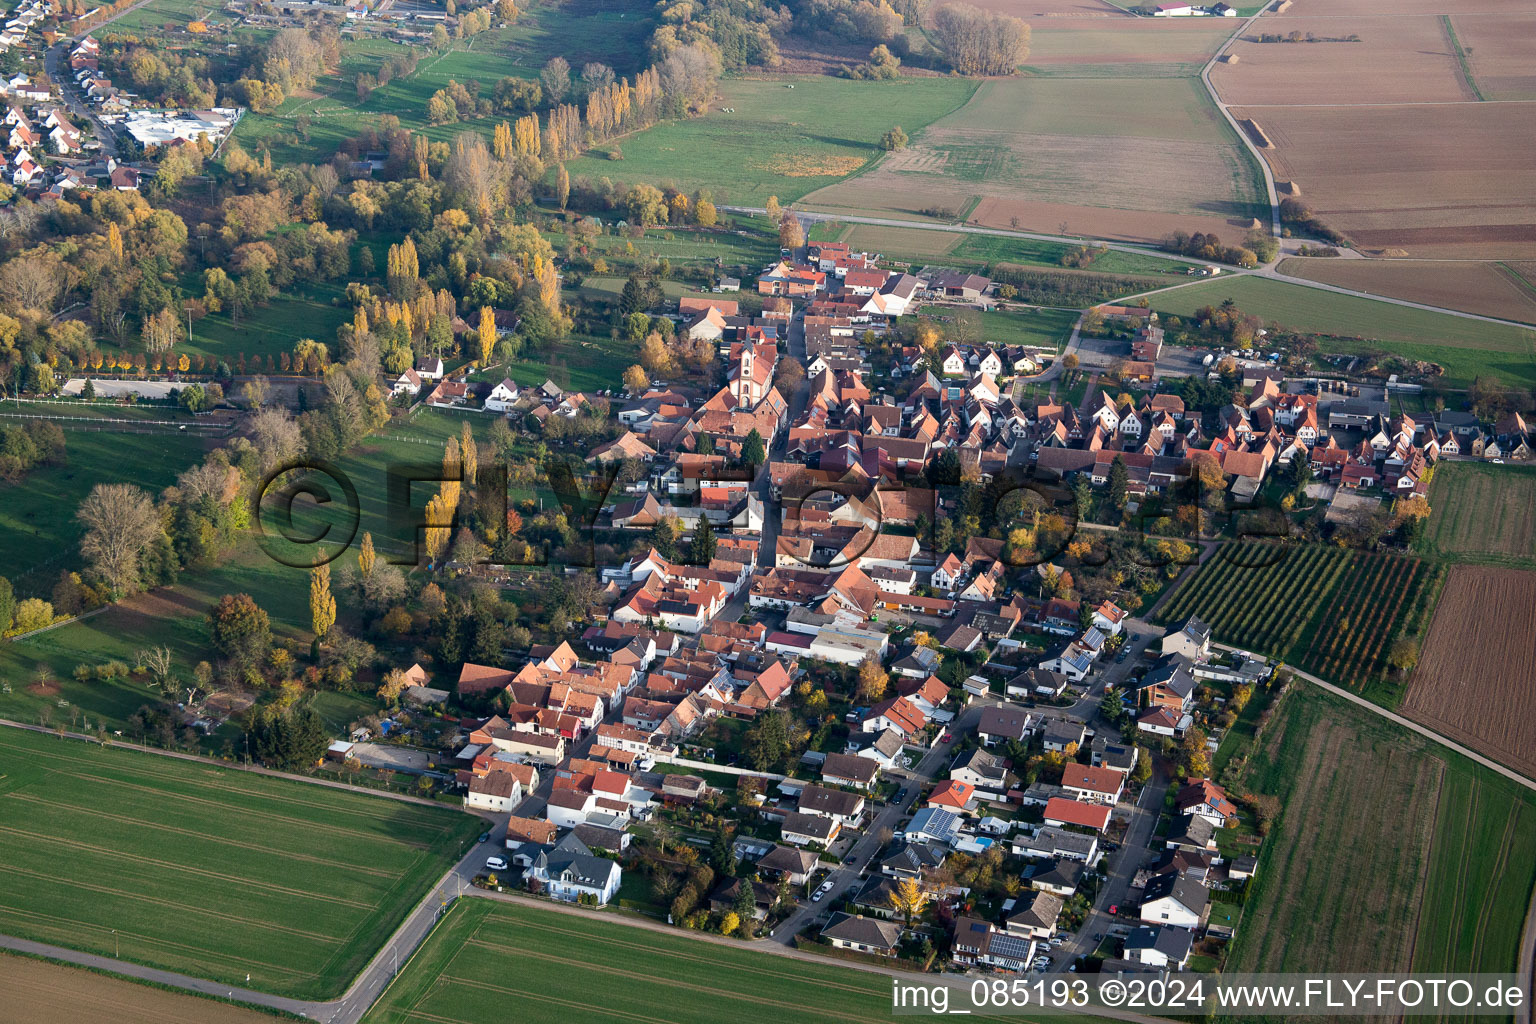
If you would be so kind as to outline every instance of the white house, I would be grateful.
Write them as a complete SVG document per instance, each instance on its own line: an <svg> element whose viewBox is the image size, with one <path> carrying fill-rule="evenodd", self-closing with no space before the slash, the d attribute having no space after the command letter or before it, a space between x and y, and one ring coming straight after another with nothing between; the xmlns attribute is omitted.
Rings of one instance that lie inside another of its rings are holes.
<svg viewBox="0 0 1536 1024"><path fill-rule="evenodd" d="M1152 967L1162 968L1181 969L1186 966L1192 947L1192 932L1181 928L1144 925L1133 930L1124 941L1125 959Z"/></svg>
<svg viewBox="0 0 1536 1024"><path fill-rule="evenodd" d="M391 390L393 395L399 395L404 394L414 396L419 395L422 385L422 379L414 369L408 369L393 382Z"/></svg>
<svg viewBox="0 0 1536 1024"><path fill-rule="evenodd" d="M1140 909L1140 918L1144 923L1165 925L1192 930L1200 925L1208 904L1209 892L1199 882L1181 873L1167 872L1156 876L1148 882Z"/></svg>
<svg viewBox="0 0 1536 1024"><path fill-rule="evenodd" d="M618 891L623 871L617 862L596 856L574 833L569 833L552 846L540 849L524 876L543 894L572 903L585 900L602 905L608 903Z"/></svg>
<svg viewBox="0 0 1536 1024"><path fill-rule="evenodd" d="M521 784L511 772L496 771L473 779L469 783L465 803L468 808L498 812L507 812L519 804L523 796Z"/></svg>
<svg viewBox="0 0 1536 1024"><path fill-rule="evenodd" d="M495 386L485 400L484 407L487 411L499 413L506 413L511 411L513 406L521 395L521 391L517 384L508 377Z"/></svg>

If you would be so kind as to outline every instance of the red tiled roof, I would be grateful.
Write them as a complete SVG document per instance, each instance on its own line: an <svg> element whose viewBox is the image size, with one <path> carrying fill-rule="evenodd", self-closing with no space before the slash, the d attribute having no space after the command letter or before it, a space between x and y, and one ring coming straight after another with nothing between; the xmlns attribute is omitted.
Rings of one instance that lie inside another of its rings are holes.
<svg viewBox="0 0 1536 1024"><path fill-rule="evenodd" d="M1044 816L1047 821L1055 821L1087 827L1101 831L1107 826L1112 809L1106 805L1095 805L1053 796L1047 803Z"/></svg>

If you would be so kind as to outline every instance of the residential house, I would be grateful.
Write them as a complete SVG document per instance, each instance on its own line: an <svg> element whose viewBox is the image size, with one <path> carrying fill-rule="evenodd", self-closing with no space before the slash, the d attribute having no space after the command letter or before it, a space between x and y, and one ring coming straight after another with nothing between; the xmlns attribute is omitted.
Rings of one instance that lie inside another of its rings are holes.
<svg viewBox="0 0 1536 1024"><path fill-rule="evenodd" d="M1037 944L1033 939L1008 933L983 920L973 917L961 916L956 919L951 951L952 958L957 964L994 967L1019 973L1028 969L1035 955Z"/></svg>
<svg viewBox="0 0 1536 1024"><path fill-rule="evenodd" d="M776 875L787 878L792 885L804 885L818 869L819 857L815 852L803 849L795 849L781 845L775 844L771 850L756 862L757 869L761 872L771 872Z"/></svg>
<svg viewBox="0 0 1536 1024"><path fill-rule="evenodd" d="M1014 855L1032 858L1064 858L1090 864L1098 855L1098 841L1096 836L1055 827L1041 827L1031 836L1014 838L1013 843Z"/></svg>
<svg viewBox="0 0 1536 1024"><path fill-rule="evenodd" d="M971 786L979 799L996 802L1005 800L1013 779L1008 770L1009 762L1005 759L981 748L957 755L950 771L950 779Z"/></svg>
<svg viewBox="0 0 1536 1024"><path fill-rule="evenodd" d="M1187 965L1192 948L1193 931L1178 927L1144 925L1134 929L1124 940L1125 960L1157 968L1180 970Z"/></svg>
<svg viewBox="0 0 1536 1024"><path fill-rule="evenodd" d="M1209 779L1192 779L1176 794L1176 807L1181 815L1199 815L1217 827L1234 827L1238 822L1238 812L1236 806L1227 795L1224 789Z"/></svg>
<svg viewBox="0 0 1536 1024"><path fill-rule="evenodd" d="M891 922L838 912L832 916L826 927L822 929L821 937L835 948L890 957L895 955L901 934L901 927Z"/></svg>
<svg viewBox="0 0 1536 1024"><path fill-rule="evenodd" d="M1168 873L1153 877L1146 886L1140 909L1140 919L1147 924L1167 925L1175 928L1192 929L1199 927L1208 908L1209 894L1207 889L1197 881L1179 873Z"/></svg>
<svg viewBox="0 0 1536 1024"><path fill-rule="evenodd" d="M815 785L807 785L800 792L798 806L799 813L830 818L843 827L858 828L863 823L865 808L865 796Z"/></svg>
<svg viewBox="0 0 1536 1024"><path fill-rule="evenodd" d="M1213 853L1217 851L1216 826L1207 818L1197 814L1190 814L1177 817L1165 838L1165 845L1170 849Z"/></svg>
<svg viewBox="0 0 1536 1024"><path fill-rule="evenodd" d="M928 797L927 806L949 810L956 813L973 810L975 804L976 794L975 787L965 782L950 779L941 781Z"/></svg>
<svg viewBox="0 0 1536 1024"><path fill-rule="evenodd" d="M1021 707L1005 705L983 707L977 726L978 736L983 744L989 747L1009 741L1023 743L1031 732L1036 721L1035 716Z"/></svg>
<svg viewBox="0 0 1536 1024"><path fill-rule="evenodd" d="M1057 857L1042 865L1029 878L1030 886L1068 899L1075 894L1084 874L1084 867L1081 861L1061 857Z"/></svg>
<svg viewBox="0 0 1536 1024"><path fill-rule="evenodd" d="M1009 934L1036 939L1047 939L1053 935L1063 907L1063 900L1054 894L1036 890L1018 898L1011 909L1005 910L1004 927Z"/></svg>
<svg viewBox="0 0 1536 1024"><path fill-rule="evenodd" d="M1118 801L1124 787L1125 775L1111 768L1087 766L1069 762L1064 768L1061 786L1067 796L1083 802L1113 805Z"/></svg>
<svg viewBox="0 0 1536 1024"><path fill-rule="evenodd" d="M926 807L917 811L909 822L902 826L900 833L908 842L919 843L927 843L932 842L952 845L959 833L961 818L951 811L935 807Z"/></svg>
<svg viewBox="0 0 1536 1024"><path fill-rule="evenodd" d="M1195 662L1205 661L1210 654L1211 632L1210 627L1197 618L1191 617L1176 629L1163 637L1161 643L1161 654L1177 654Z"/></svg>
<svg viewBox="0 0 1536 1024"><path fill-rule="evenodd" d="M1113 810L1110 806L1099 803L1086 803L1061 797L1053 797L1047 802L1043 817L1044 823L1049 826L1057 827L1072 826L1086 828L1102 833L1108 825Z"/></svg>
<svg viewBox="0 0 1536 1024"><path fill-rule="evenodd" d="M841 825L837 820L824 816L793 812L787 815L781 825L781 836L784 842L803 847L814 843L824 848L834 842L841 830Z"/></svg>
<svg viewBox="0 0 1536 1024"><path fill-rule="evenodd" d="M878 779L881 766L875 759L839 753L829 753L823 762L821 772L821 780L829 785L869 790Z"/></svg>
<svg viewBox="0 0 1536 1024"><path fill-rule="evenodd" d="M1087 727L1080 721L1063 719L1049 719L1045 724L1042 740L1043 747L1046 752L1055 752L1074 753L1076 749L1080 749L1087 736Z"/></svg>
<svg viewBox="0 0 1536 1024"><path fill-rule="evenodd" d="M532 887L546 895L569 902L589 901L604 906L618 893L623 871L617 862L594 855L588 847L572 833L567 835L551 846L541 849L525 873Z"/></svg>

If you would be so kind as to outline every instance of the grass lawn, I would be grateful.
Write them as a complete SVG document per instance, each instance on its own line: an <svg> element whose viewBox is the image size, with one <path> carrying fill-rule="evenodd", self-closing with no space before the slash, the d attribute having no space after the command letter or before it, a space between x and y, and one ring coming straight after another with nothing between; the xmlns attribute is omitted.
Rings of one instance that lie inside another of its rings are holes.
<svg viewBox="0 0 1536 1024"><path fill-rule="evenodd" d="M107 955L117 946L121 958L229 983L266 991L302 998L336 997L409 910L484 826L479 818L450 810L413 805L163 758L123 748L102 747L9 729L0 732L0 876L0 925L6 933Z"/></svg>
<svg viewBox="0 0 1536 1024"><path fill-rule="evenodd" d="M237 355L275 357L284 352L290 352L300 338L310 338L323 344L332 352L337 352L337 328L351 321L351 307L344 302L344 287L333 284L304 284L274 296L268 304L256 308L250 316L236 323L226 313L210 314L193 323L191 341L178 346L177 350L212 356L233 364ZM193 291L201 292L200 285L194 285Z"/></svg>
<svg viewBox="0 0 1536 1024"><path fill-rule="evenodd" d="M1247 275L1213 280L1148 296L1155 311L1187 316L1206 305L1218 305L1229 297L1244 311L1294 330L1338 336L1321 342L1321 351L1349 354L1373 348L1388 350L1405 358L1438 361L1445 369L1443 382L1450 387L1467 387L1478 375L1492 375L1508 386L1529 387L1536 384L1536 333L1528 330L1335 293Z"/></svg>
<svg viewBox="0 0 1536 1024"><path fill-rule="evenodd" d="M1425 554L1458 561L1499 563L1527 567L1536 565L1536 469L1518 466L1446 461L1436 466L1429 497L1432 512L1418 549Z"/></svg>
<svg viewBox="0 0 1536 1024"><path fill-rule="evenodd" d="M691 938L683 931L667 933L589 919L529 904L460 899L364 1018L366 1024L428 1020L483 1024L507 1020L507 1007L515 1004L518 1021L528 1024L564 1024L569 1021L627 1020L666 1021L672 1024L708 1024L731 1019L869 1024L892 1019L891 979L830 963L822 965ZM1030 1015L974 1018L1026 1022ZM1082 1017L1083 1024L1104 1024L1100 1018ZM958 993L950 1006L962 1005Z"/></svg>
<svg viewBox="0 0 1536 1024"><path fill-rule="evenodd" d="M60 572L79 568L78 541L83 531L74 517L81 502L97 483L134 483L155 494L203 456L205 442L195 434L166 428L154 433L117 433L95 430L65 429L67 464L36 468L19 483L0 485L0 559L4 572L24 595L46 597ZM73 416L122 413L130 417L177 419L184 414L156 407L149 416L144 409L47 404L28 407L24 402L22 412Z"/></svg>
<svg viewBox="0 0 1536 1024"><path fill-rule="evenodd" d="M519 359L502 368L520 384L536 386L551 378L563 389L587 392L622 388L622 371L639 361L638 346L628 341L602 336L573 334L542 352L523 352ZM593 288L592 294L605 293L610 285L615 301L624 284L623 279L603 279L589 278L582 289ZM668 295L672 296L674 282L662 282ZM489 418L477 417L487 421L476 426L489 429ZM678 284L675 295L689 290Z"/></svg>
<svg viewBox="0 0 1536 1024"><path fill-rule="evenodd" d="M671 182L686 190L709 188L718 204L761 205L771 194L786 203L855 173L881 154L877 141L891 126L900 124L909 134L964 104L977 86L960 78L903 78L888 82L863 82L830 77L776 76L770 79L739 78L723 80L708 113L701 117L665 123L611 143L566 165L571 176L608 177L618 181ZM624 159L608 160L604 152L618 146Z"/></svg>
<svg viewBox="0 0 1536 1024"><path fill-rule="evenodd" d="M1263 733L1247 767L1245 784L1251 791L1279 795L1285 808L1263 847L1246 901L1244 921L1225 963L1228 972L1403 971L1509 971L1515 968L1521 927L1536 872L1536 796L1521 787L1355 705L1303 685L1288 695Z"/></svg>
<svg viewBox="0 0 1536 1024"><path fill-rule="evenodd" d="M1015 312L969 310L967 315L980 321L980 342L998 345L1019 345L1049 349L1058 349L1065 344L1078 317L1075 311L1050 308L1038 308ZM953 317L958 313L954 307L925 306L919 310L920 314Z"/></svg>

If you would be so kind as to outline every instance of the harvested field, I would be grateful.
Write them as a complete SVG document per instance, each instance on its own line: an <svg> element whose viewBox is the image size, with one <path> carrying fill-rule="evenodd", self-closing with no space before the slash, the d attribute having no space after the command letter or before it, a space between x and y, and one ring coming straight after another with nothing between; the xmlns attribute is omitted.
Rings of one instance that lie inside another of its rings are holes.
<svg viewBox="0 0 1536 1024"><path fill-rule="evenodd" d="M1452 25L1463 48L1467 51L1474 80L1487 100L1536 100L1536 63L1532 59L1532 48L1536 41L1536 14L1528 9L1519 13L1469 14L1456 10L1451 17Z"/></svg>
<svg viewBox="0 0 1536 1024"><path fill-rule="evenodd" d="M1018 229L1055 234L1066 224L1066 233L1083 237L1132 242L1156 242L1176 231L1213 233L1236 242L1247 232L1247 218L1166 213L998 198L984 198L972 213L971 220L975 223L992 227L1010 227L1017 217Z"/></svg>
<svg viewBox="0 0 1536 1024"><path fill-rule="evenodd" d="M1528 0L1392 0L1389 4L1384 0L1296 0L1286 14L1294 16L1321 14L1341 17L1345 16L1390 14L1394 16L1429 14L1440 15L1454 10L1457 15L1477 14L1521 13L1529 10Z"/></svg>
<svg viewBox="0 0 1536 1024"><path fill-rule="evenodd" d="M1261 851L1257 876L1248 891L1242 922L1225 964L1228 972L1512 970L1516 962L1520 932L1536 868L1536 799L1529 791L1359 707L1311 688L1292 689L1262 728L1243 774L1246 789L1280 797L1285 808Z"/></svg>
<svg viewBox="0 0 1536 1024"><path fill-rule="evenodd" d="M1536 469L1469 462L1445 462L1437 467L1429 495L1432 513L1419 548L1425 553L1459 561L1489 561L1536 567Z"/></svg>
<svg viewBox="0 0 1536 1024"><path fill-rule="evenodd" d="M0 1008L0 1020L45 1024L70 1024L81 1021L113 1021L117 1024L271 1024L274 1018L268 1014L190 995L161 990L122 979L29 958L0 953L0 990L6 992L4 1006Z"/></svg>
<svg viewBox="0 0 1536 1024"><path fill-rule="evenodd" d="M968 104L916 134L907 150L887 156L867 172L809 195L804 202L811 209L875 211L911 215L936 206L962 212L975 204L972 221L1007 228L1017 216L1019 227L1058 231L1064 221L1070 233L1145 241L1156 240L1175 229L1216 231L1237 239L1253 214L1258 174L1195 80L1177 79L1016 79L986 81Z"/></svg>
<svg viewBox="0 0 1536 1024"><path fill-rule="evenodd" d="M1194 74L1232 33L1232 26L1217 19L1137 19L1096 17L1043 19L1031 23L1032 37L1027 66L1036 73L1071 75L1084 65L1127 64L1127 74L1141 75L1151 69L1147 66L1165 65L1167 70Z"/></svg>
<svg viewBox="0 0 1536 1024"><path fill-rule="evenodd" d="M842 239L858 250L881 253L889 258L900 258L906 256L934 258L948 254L956 247L964 236L949 232L870 225L854 225L844 233Z"/></svg>
<svg viewBox="0 0 1536 1024"><path fill-rule="evenodd" d="M1276 145L1264 154L1277 178L1296 181L1319 218L1366 249L1401 247L1411 256L1457 258L1536 258L1536 209L1528 199L1536 190L1536 165L1530 161L1527 140L1536 135L1536 102L1322 107L1269 106L1231 109L1237 117L1257 116Z"/></svg>
<svg viewBox="0 0 1536 1024"><path fill-rule="evenodd" d="M1536 626L1530 614L1536 603L1536 572L1498 567L1457 566L1451 572L1403 706L1404 713L1528 775L1536 776Z"/></svg>
<svg viewBox="0 0 1536 1024"><path fill-rule="evenodd" d="M1330 16L1264 18L1229 48L1242 59L1235 66L1224 64L1213 69L1211 80L1224 102L1237 105L1336 103L1342 98L1353 104L1475 100L1464 81L1457 58L1439 15L1350 18ZM1342 40L1358 34L1360 42L1330 41L1286 43L1258 43L1259 33L1310 33L1319 39Z"/></svg>
<svg viewBox="0 0 1536 1024"><path fill-rule="evenodd" d="M1278 268L1282 274L1379 295L1413 301L1503 319L1536 323L1536 292L1518 282L1514 274L1495 264L1461 261L1314 259L1285 259Z"/></svg>

